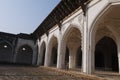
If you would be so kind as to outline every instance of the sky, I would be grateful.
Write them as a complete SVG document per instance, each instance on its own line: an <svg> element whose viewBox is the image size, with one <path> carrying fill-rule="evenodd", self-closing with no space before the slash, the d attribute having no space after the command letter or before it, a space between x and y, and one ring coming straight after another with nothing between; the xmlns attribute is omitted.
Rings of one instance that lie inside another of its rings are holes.
<svg viewBox="0 0 120 80"><path fill-rule="evenodd" d="M47 16L54 8L60 1L61 0L0 0L0 32L4 32L16 34L23 33L31 34L30 33L34 32L34 31L42 22Z"/></svg>

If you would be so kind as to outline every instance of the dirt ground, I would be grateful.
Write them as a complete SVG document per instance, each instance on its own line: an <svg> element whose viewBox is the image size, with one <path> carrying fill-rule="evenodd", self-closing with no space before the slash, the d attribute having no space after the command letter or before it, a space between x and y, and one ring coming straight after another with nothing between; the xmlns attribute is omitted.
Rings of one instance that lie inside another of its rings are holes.
<svg viewBox="0 0 120 80"><path fill-rule="evenodd" d="M22 67L24 66L20 67L16 66L17 67L9 66L0 66L0 80L81 80L74 77L69 76L56 73L57 72L50 71L36 67Z"/></svg>
<svg viewBox="0 0 120 80"><path fill-rule="evenodd" d="M58 70L53 68L53 69L50 68L38 67L22 66L12 66L6 65L8 66L1 66L0 64L0 80L120 80L120 75L116 73L110 73L100 72L100 71L95 73L93 76L86 75L79 73L81 72L68 70L67 71L65 70ZM101 78L97 78L97 76L99 77Z"/></svg>

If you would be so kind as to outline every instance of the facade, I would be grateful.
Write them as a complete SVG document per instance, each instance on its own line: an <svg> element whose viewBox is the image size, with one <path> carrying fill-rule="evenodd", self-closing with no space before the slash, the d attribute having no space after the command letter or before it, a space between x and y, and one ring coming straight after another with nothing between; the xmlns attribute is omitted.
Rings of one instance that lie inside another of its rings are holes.
<svg viewBox="0 0 120 80"><path fill-rule="evenodd" d="M37 54L36 50L37 52L36 48L37 50L36 46L37 48L36 44L37 45L35 40L29 35L25 34L20 34L16 35L7 33L0 32L0 63L5 63L3 64L7 63L6 64L10 63L15 64L21 64L32 65L36 65L36 58Z"/></svg>
<svg viewBox="0 0 120 80"><path fill-rule="evenodd" d="M59 69L63 69L67 66L72 69L76 68L80 68L82 73L83 72L89 74L91 74L95 72L95 70L114 71L120 73L120 22L120 0L76 0L73 2L70 0L62 0L48 16L38 28L31 34L37 37L38 49L39 49L38 54L38 58L37 65L41 65L49 67L55 67Z"/></svg>
<svg viewBox="0 0 120 80"><path fill-rule="evenodd" d="M24 64L28 64L42 66L51 67L55 67L59 69L63 69L67 68L71 69L80 68L82 73L83 72L87 74L91 74L95 72L95 70L112 71L118 72L120 75L120 0L68 0L61 0L60 2L46 18L38 27L33 33L29 35L25 34L20 34L16 35L5 33L0 32L0 62L4 62Z"/></svg>

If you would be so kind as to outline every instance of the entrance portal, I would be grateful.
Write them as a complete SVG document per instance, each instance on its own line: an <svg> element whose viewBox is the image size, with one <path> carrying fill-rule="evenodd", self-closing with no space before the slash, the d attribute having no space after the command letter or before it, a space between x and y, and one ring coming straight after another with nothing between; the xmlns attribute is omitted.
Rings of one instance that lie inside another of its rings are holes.
<svg viewBox="0 0 120 80"><path fill-rule="evenodd" d="M97 69L111 71L118 71L118 61L117 52L117 48L116 44L112 38L107 37L103 37L96 45L95 52L95 68Z"/></svg>

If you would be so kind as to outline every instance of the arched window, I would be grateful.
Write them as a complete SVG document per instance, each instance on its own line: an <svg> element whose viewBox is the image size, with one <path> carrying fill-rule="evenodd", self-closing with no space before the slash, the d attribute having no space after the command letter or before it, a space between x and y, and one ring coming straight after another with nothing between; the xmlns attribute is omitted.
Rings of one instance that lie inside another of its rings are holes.
<svg viewBox="0 0 120 80"><path fill-rule="evenodd" d="M27 45L24 45L20 47L17 52L16 62L22 64L32 64L33 51L31 47Z"/></svg>
<svg viewBox="0 0 120 80"><path fill-rule="evenodd" d="M13 57L12 59L13 55L12 50L12 46L8 43L4 41L5 42L0 42L0 62L12 62L12 61Z"/></svg>

